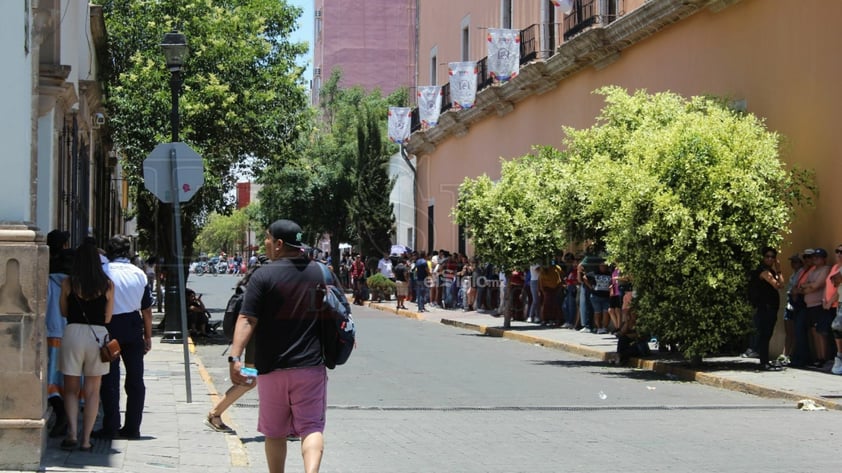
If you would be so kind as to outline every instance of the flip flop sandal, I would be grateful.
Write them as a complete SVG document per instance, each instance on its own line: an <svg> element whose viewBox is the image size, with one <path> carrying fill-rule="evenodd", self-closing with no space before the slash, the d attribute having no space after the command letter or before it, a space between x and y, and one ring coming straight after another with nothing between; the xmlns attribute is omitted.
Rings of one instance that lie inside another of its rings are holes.
<svg viewBox="0 0 842 473"><path fill-rule="evenodd" d="M70 451L74 449L78 446L78 440L65 439L61 442L60 447L63 451L64 450Z"/></svg>
<svg viewBox="0 0 842 473"><path fill-rule="evenodd" d="M215 431L220 432L232 432L232 429L225 424L222 420L220 416L214 416L209 413L205 420L205 424Z"/></svg>

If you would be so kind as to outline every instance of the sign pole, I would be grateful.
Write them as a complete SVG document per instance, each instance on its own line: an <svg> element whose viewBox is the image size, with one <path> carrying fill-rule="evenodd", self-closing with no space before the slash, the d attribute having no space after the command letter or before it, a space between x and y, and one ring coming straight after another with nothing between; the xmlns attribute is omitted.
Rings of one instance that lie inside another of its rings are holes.
<svg viewBox="0 0 842 473"><path fill-rule="evenodd" d="M178 277L177 281L178 291L180 314L182 333L185 378L186 384L186 395L187 403L192 403L192 395L189 364L189 356L188 337L185 335L188 333L186 309L185 278L183 260L183 246L181 222L180 196L178 186L178 179L177 154L174 145L170 151L170 162L172 173L172 188L174 215L175 251L177 271Z"/></svg>

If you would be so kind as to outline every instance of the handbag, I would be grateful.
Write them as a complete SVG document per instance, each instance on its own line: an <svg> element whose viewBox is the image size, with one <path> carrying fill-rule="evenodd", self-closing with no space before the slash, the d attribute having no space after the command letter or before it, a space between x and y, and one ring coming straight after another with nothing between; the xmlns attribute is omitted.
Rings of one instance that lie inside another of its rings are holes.
<svg viewBox="0 0 842 473"><path fill-rule="evenodd" d="M119 358L121 352L121 348L117 339L111 338L108 334L104 337L103 344L100 348L100 357L103 362L107 362L109 363ZM99 342L98 338L96 342Z"/></svg>
<svg viewBox="0 0 842 473"><path fill-rule="evenodd" d="M837 314L833 320L831 324L831 329L834 331L838 332L842 332L842 314Z"/></svg>
<svg viewBox="0 0 842 473"><path fill-rule="evenodd" d="M90 329L98 345L101 343L100 347L100 358L102 362L109 363L118 359L121 352L121 348L117 339L113 338L108 334L105 335L102 342L100 340L93 329L78 297L74 295L76 298L83 316L88 323Z"/></svg>

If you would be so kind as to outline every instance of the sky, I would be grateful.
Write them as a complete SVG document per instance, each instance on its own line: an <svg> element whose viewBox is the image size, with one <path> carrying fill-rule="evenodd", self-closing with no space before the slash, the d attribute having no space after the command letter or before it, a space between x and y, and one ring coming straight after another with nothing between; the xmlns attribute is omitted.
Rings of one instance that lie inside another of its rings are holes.
<svg viewBox="0 0 842 473"><path fill-rule="evenodd" d="M307 42L310 47L308 55L300 60L300 65L306 65L307 69L304 74L304 78L309 82L312 78L312 69L314 30L314 21L313 17L314 5L314 0L286 0L288 4L298 7L304 10L298 21L298 29L291 35L290 40L293 42Z"/></svg>

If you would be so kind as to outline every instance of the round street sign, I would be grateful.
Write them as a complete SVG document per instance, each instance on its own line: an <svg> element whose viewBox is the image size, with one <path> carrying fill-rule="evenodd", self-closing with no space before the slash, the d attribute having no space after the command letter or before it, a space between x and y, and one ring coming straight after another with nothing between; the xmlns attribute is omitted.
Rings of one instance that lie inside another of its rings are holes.
<svg viewBox="0 0 842 473"><path fill-rule="evenodd" d="M156 146L143 162L145 187L163 202L168 203L174 202L173 195L173 170L171 166L174 166L177 183L178 202L188 202L203 184L204 174L202 158L198 153L183 142L175 142L173 143L163 143Z"/></svg>

